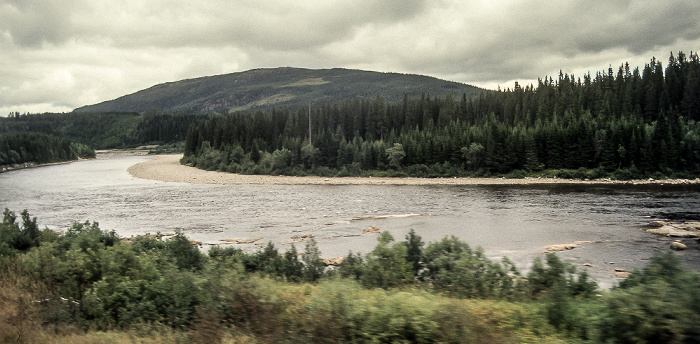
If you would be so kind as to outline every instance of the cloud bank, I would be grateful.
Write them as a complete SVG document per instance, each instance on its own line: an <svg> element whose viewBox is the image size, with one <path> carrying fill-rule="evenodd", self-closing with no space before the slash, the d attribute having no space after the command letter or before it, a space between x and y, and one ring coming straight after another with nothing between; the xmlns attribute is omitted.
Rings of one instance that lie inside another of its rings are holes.
<svg viewBox="0 0 700 344"><path fill-rule="evenodd" d="M664 62L671 52L697 50L700 44L700 2L679 0L661 1L629 0L602 1L564 0L557 1L415 0L397 2L363 0L285 1L215 0L196 2L181 0L146 1L142 0L101 1L75 0L0 0L0 116L12 111L27 112L68 111L80 106L107 100L164 82L209 75L242 71L254 68L286 66L317 68L339 67L429 75L490 88L512 86L513 81L534 82L537 78L564 72L579 75L618 66L625 62L642 67L653 55Z"/></svg>

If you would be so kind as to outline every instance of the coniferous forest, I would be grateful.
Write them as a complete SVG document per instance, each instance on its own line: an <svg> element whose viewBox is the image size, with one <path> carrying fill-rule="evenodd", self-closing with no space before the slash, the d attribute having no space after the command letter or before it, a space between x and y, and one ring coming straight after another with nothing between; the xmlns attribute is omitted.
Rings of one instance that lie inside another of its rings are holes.
<svg viewBox="0 0 700 344"><path fill-rule="evenodd" d="M570 178L589 178L696 177L700 171L700 62L697 53L679 53L670 56L665 67L654 58L642 68L625 65L592 75L577 76L560 73L557 78L547 77L539 80L537 84L485 93L473 98L447 96L441 99L426 94L418 99L404 98L402 102L388 104L380 94L374 100L356 99L337 104L316 104L294 111L280 109L248 115L240 113L214 116L189 128L183 163L206 169L253 174L276 174L344 176L367 175L435 177L442 176L511 176L540 175Z"/></svg>
<svg viewBox="0 0 700 344"><path fill-rule="evenodd" d="M135 147L148 144L170 144L184 141L189 125L205 119L207 115L178 115L162 114L156 111L148 111L143 114L118 112L90 113L83 112L30 114L11 113L9 117L0 117L0 134L35 132L65 138L88 145L96 149L115 149Z"/></svg>
<svg viewBox="0 0 700 344"><path fill-rule="evenodd" d="M74 160L81 158L95 158L95 151L89 146L67 139L39 133L12 133L10 134L0 134L0 167L5 166L11 166L29 163L39 164L59 162Z"/></svg>

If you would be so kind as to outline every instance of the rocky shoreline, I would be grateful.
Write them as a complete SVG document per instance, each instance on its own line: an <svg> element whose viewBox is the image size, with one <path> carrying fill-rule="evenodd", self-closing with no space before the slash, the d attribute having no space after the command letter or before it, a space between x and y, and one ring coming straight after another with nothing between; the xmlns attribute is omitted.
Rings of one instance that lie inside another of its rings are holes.
<svg viewBox="0 0 700 344"><path fill-rule="evenodd" d="M686 238L700 238L700 222L682 222L678 223L659 221L653 221L649 223L647 231L654 234L664 235L669 237Z"/></svg>

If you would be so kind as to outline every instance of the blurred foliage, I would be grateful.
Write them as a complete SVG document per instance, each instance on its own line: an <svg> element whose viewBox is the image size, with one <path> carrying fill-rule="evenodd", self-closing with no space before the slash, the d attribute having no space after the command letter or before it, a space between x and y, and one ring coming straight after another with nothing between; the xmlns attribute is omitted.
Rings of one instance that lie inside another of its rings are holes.
<svg viewBox="0 0 700 344"><path fill-rule="evenodd" d="M315 240L308 241L301 255L292 247L282 254L271 242L263 249L250 253L231 247L214 246L205 255L181 233L168 237L160 235L120 239L115 233L101 230L96 222L75 223L62 234L40 229L26 211L22 212L20 224L15 213L5 209L0 235L0 301L0 342L128 342L137 338L139 342L250 343L575 343L695 343L700 337L700 276L685 269L671 252L651 258L649 265L608 292L600 292L588 276L551 253L536 261L525 279L510 261L494 262L487 259L480 248L475 249L451 236L426 245L413 230L406 236L406 242L396 242L387 231L379 235L376 248L364 255L350 253L339 267L322 266Z"/></svg>

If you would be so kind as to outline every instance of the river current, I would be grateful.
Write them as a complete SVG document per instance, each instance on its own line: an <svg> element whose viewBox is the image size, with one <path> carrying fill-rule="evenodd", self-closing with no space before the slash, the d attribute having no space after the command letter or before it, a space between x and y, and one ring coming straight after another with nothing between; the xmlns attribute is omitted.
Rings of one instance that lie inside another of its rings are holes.
<svg viewBox="0 0 700 344"><path fill-rule="evenodd" d="M313 234L324 257L344 256L349 252L368 252L376 245L376 234L363 234L364 228L373 227L388 231L399 241L411 228L427 242L437 241L446 236L453 235L475 247L482 247L490 258L510 257L523 271L528 269L534 257L543 255L545 245L581 242L579 247L558 254L581 268L585 264L604 287L614 284L614 269L630 270L643 266L654 252L668 249L671 239L644 232L643 227L651 220L700 220L700 185L521 185L426 186L364 185L221 185L176 183L137 179L128 173L127 168L148 158L140 156L118 156L0 173L0 206L18 212L26 208L41 226L64 231L72 222L95 221L104 230L113 230L122 237L151 233L172 233L179 230L192 239L203 242L203 249L216 244L226 244L225 239L258 239L257 244L271 242L284 251L300 236ZM700 271L700 245L696 239L683 239L689 248L679 253L691 269ZM235 245L251 251L258 246L254 243ZM294 244L300 252L306 244L299 242Z"/></svg>

